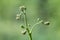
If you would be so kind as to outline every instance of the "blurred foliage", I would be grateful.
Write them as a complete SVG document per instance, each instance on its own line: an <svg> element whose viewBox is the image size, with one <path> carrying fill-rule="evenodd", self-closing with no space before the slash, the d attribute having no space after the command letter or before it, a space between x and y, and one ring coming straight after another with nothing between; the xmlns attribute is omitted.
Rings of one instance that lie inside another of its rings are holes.
<svg viewBox="0 0 60 40"><path fill-rule="evenodd" d="M44 21L50 21L50 25L49 26L43 25L42 24L38 25L34 29L32 34L33 35L33 40L60 40L60 0L0 0L0 40L28 40L28 36L27 35L24 36L20 32L21 31L20 25L23 24L23 19L21 21L20 20L17 20L15 18L17 13L21 12L19 11L19 8L22 5L26 6L27 9L27 18L28 18L28 22L29 24L33 25L34 23L38 22L36 20L37 18L40 18L43 19ZM23 18L23 17L22 18Z"/></svg>

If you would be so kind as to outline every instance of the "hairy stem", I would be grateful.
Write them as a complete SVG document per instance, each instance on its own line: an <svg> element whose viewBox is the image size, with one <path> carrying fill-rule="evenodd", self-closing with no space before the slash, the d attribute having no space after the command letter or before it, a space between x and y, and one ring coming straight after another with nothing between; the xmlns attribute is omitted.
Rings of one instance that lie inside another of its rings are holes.
<svg viewBox="0 0 60 40"><path fill-rule="evenodd" d="M28 27L27 18L26 12L25 14L24 12L25 17L25 21L26 29L30 38L30 40L32 40L32 36Z"/></svg>
<svg viewBox="0 0 60 40"><path fill-rule="evenodd" d="M30 31L31 33L34 27L44 21L42 20L33 25Z"/></svg>

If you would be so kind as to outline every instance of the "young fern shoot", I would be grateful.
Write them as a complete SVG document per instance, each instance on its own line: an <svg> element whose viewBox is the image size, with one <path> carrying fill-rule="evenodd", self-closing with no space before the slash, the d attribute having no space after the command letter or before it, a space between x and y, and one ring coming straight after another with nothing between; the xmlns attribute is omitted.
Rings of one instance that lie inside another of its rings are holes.
<svg viewBox="0 0 60 40"><path fill-rule="evenodd" d="M31 40L32 40L32 31L35 26L41 23L47 25L51 24L47 21L47 22L42 21L44 20L39 20L39 22L37 22L37 23L33 25L31 29L29 29L29 26L27 22L29 21L27 21L27 17L26 13L27 15L26 11L26 7L24 6L20 6L20 14L18 14L16 15L16 19L19 20L21 15L22 15L23 13L24 17L25 26L21 25L23 26L20 27L26 30L22 31L22 33L24 36L27 32L30 39Z"/></svg>

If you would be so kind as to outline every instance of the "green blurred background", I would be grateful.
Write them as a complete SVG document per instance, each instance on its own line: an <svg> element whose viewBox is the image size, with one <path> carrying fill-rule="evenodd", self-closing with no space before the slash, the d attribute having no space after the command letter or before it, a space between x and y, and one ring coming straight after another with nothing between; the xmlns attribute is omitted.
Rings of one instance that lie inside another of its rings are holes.
<svg viewBox="0 0 60 40"><path fill-rule="evenodd" d="M38 25L33 29L32 37L33 37L33 40L60 40L60 0L0 0L0 40L29 40L27 33L26 35L23 35L21 34L21 30L22 30L20 26L21 24L23 24L23 19L20 21L20 20L16 20L16 14L19 13L20 11L19 11L19 8L20 6L23 6L23 5L26 6L27 10L26 12L27 12L28 23L32 25L35 24L37 21L36 21L37 18L39 18L45 21L50 21L50 25L48 26L41 24ZM23 17L22 18L23 18Z"/></svg>

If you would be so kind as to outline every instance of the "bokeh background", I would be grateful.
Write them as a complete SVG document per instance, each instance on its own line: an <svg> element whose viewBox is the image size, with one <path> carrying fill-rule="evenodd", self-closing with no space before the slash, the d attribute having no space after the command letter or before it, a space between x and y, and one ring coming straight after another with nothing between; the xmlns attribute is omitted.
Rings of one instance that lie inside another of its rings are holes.
<svg viewBox="0 0 60 40"><path fill-rule="evenodd" d="M29 38L27 34L26 35L22 35L21 32L22 30L20 26L21 24L25 24L23 22L23 15L21 20L16 20L16 14L19 13L20 13L19 8L19 7L24 5L27 9L26 11L27 15L28 23L32 25L31 26L37 22L37 20L36 22L37 18L41 18L39 19L46 21L50 21L50 25L48 26L42 24L36 25L36 26L33 30L32 34L33 40L60 40L60 0L0 0L0 40L29 40Z"/></svg>

